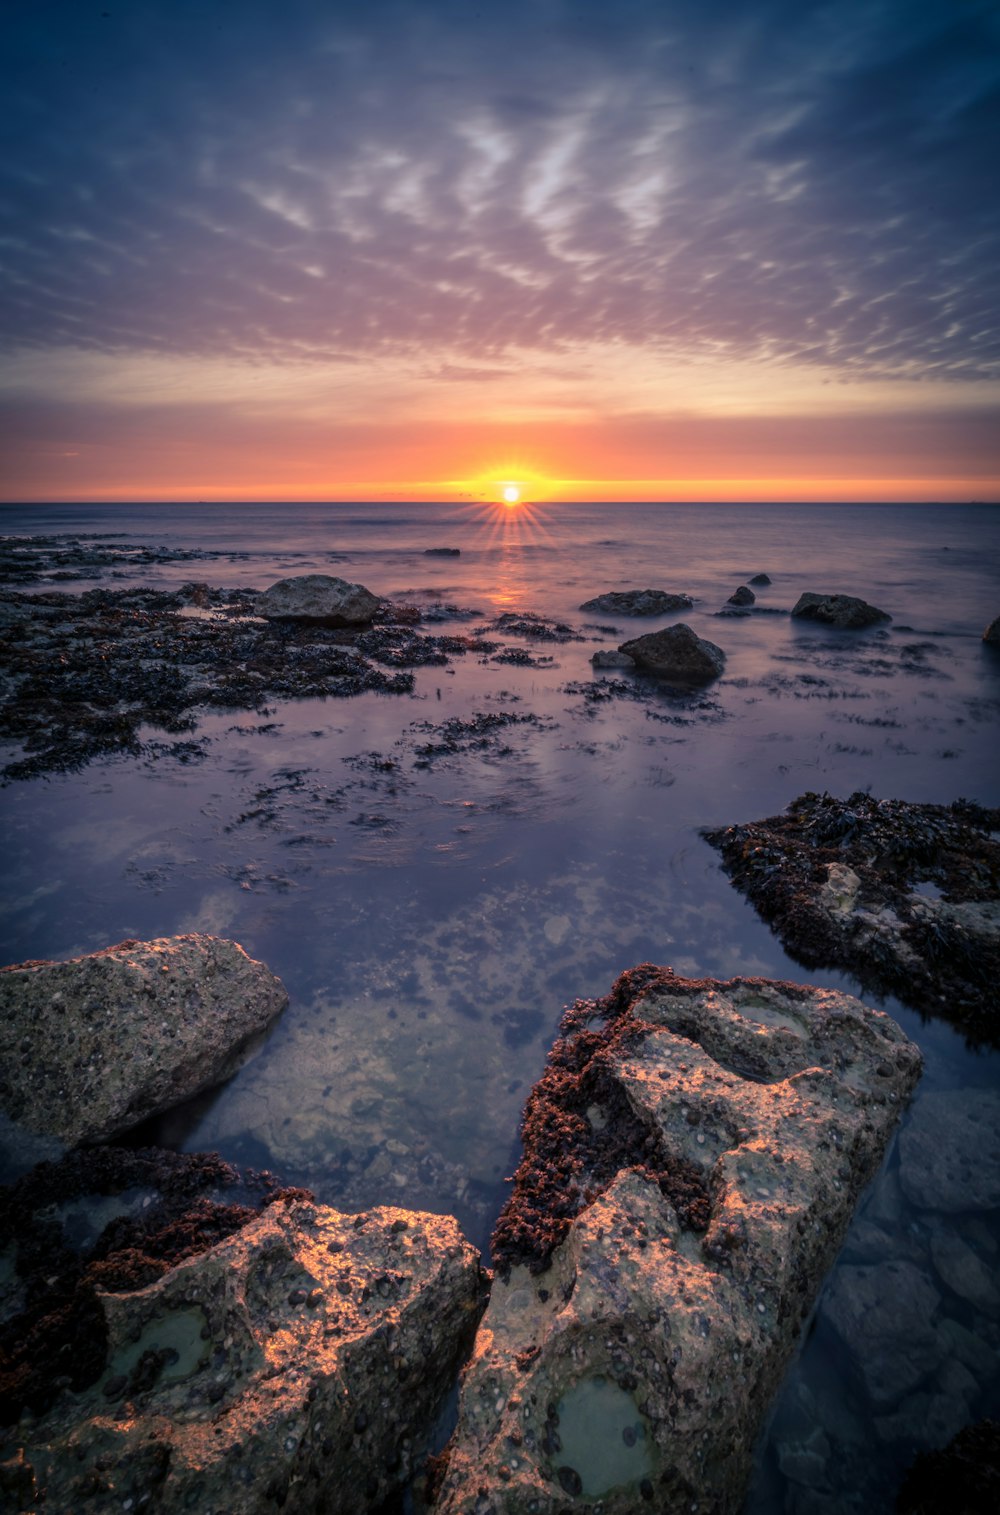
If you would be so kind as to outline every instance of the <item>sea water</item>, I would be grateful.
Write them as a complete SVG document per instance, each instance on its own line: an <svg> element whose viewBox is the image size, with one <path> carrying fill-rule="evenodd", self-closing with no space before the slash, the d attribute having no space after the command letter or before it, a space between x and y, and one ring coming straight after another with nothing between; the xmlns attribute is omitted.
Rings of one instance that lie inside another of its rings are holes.
<svg viewBox="0 0 1000 1515"><path fill-rule="evenodd" d="M799 968L725 878L700 829L776 814L805 789L947 803L961 796L1000 806L1000 655L980 637L1000 609L1000 508L987 506L464 504L71 505L0 508L0 533L80 535L91 545L198 549L199 559L129 564L127 550L100 578L24 585L24 590L205 583L262 588L288 574L330 572L431 612L453 604L478 613L444 630L472 631L501 612L522 609L569 622L582 641L531 644L534 667L510 666L473 654L415 672L414 694L270 703L265 712L207 712L194 735L209 738L197 763L152 753L95 762L82 772L8 786L0 795L6 858L0 931L4 961L74 956L124 939L202 930L234 938L283 977L291 1003L261 1053L227 1085L158 1120L143 1136L187 1150L215 1149L234 1161L267 1167L344 1209L391 1202L453 1213L484 1247L517 1160L519 1114L569 1001L606 992L620 970L647 959L691 975L759 974L861 991L847 974ZM1000 1410L1000 1293L963 1288L955 1255L996 1274L1000 1230L995 1213L931 1214L904 1197L896 1147L860 1209L824 1299L842 1268L876 1269L902 1258L933 1286L942 1358L893 1405L872 1407L864 1380L820 1308L775 1407L747 1502L751 1514L885 1507L913 1452L940 1443L967 1421ZM681 619L727 652L725 675L695 700L589 700L592 651ZM884 1006L922 1046L927 1067L909 1116L932 1094L998 1087L998 1054L968 1048L957 1031L888 1000ZM791 620L786 614L803 590L856 594L892 613L890 625L852 634ZM504 728L499 745L425 760L418 750L449 717L501 711L533 718ZM579 609L596 593L650 586L693 595L691 611L640 622ZM718 616L730 593L759 571L771 576L748 617Z"/></svg>

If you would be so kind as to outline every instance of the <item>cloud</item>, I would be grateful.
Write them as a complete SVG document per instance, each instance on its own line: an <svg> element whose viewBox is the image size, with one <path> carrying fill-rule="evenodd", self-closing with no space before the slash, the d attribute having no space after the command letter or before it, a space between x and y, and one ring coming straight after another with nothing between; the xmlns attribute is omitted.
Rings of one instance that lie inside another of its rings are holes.
<svg viewBox="0 0 1000 1515"><path fill-rule="evenodd" d="M10 22L0 214L5 343L19 350L68 348L306 363L413 352L487 373L516 350L558 355L581 343L637 346L672 357L712 356L821 365L856 374L975 379L997 374L1000 344L993 289L1000 231L991 177L1000 125L1000 52L996 11L984 0L902 0L702 5L539 0L476 9L458 1L208 6L188 0L104 7L37 0Z"/></svg>

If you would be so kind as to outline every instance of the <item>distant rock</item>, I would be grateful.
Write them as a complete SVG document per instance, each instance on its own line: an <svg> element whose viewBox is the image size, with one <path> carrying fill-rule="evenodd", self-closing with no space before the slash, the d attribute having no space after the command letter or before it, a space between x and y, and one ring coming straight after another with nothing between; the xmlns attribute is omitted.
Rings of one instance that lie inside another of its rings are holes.
<svg viewBox="0 0 1000 1515"><path fill-rule="evenodd" d="M450 547L431 547L424 550L424 555L455 557L460 556L461 549Z"/></svg>
<svg viewBox="0 0 1000 1515"><path fill-rule="evenodd" d="M751 605L755 603L756 597L752 590L746 585L740 585L728 599L727 603L733 605L742 607Z"/></svg>
<svg viewBox="0 0 1000 1515"><path fill-rule="evenodd" d="M597 669L615 668L620 669L632 669L636 666L635 659L625 652L613 650L602 649L594 652L590 660L593 667Z"/></svg>
<svg viewBox="0 0 1000 1515"><path fill-rule="evenodd" d="M333 576L314 574L280 580L263 592L255 602L255 613L267 619L285 619L313 621L329 625L363 625L371 622L381 603L366 587Z"/></svg>
<svg viewBox="0 0 1000 1515"><path fill-rule="evenodd" d="M288 997L280 980L236 943L199 933L141 942L132 940L65 962L29 962L0 969L0 1110L14 1126L6 1135L11 1147L32 1150L30 1136L52 1138L63 1148L106 1139L224 1079L243 1062L251 1044L286 1006Z"/></svg>
<svg viewBox="0 0 1000 1515"><path fill-rule="evenodd" d="M619 651L632 657L640 669L679 683L692 684L708 682L721 674L725 665L725 654L716 644L698 637L685 622L643 636L620 645Z"/></svg>
<svg viewBox="0 0 1000 1515"><path fill-rule="evenodd" d="M492 1242L498 1276L460 1392L458 1425L450 1446L436 1515L562 1511L576 1498L611 1515L699 1508L732 1515L740 1508L756 1436L864 1185L875 1171L920 1069L920 1053L890 1018L837 991L755 979L692 980L646 963L621 976L605 1000L576 1003L526 1105L522 1161Z"/></svg>
<svg viewBox="0 0 1000 1515"><path fill-rule="evenodd" d="M694 602L689 595L672 593L656 589L635 590L607 592L585 602L579 608L583 611L591 611L634 616L653 616L691 608Z"/></svg>
<svg viewBox="0 0 1000 1515"><path fill-rule="evenodd" d="M769 586L772 582L771 578L765 573L761 572L751 577L748 581L750 585L754 585L760 587Z"/></svg>
<svg viewBox="0 0 1000 1515"><path fill-rule="evenodd" d="M996 617L986 628L983 633L982 640L987 643L996 644L1000 643L1000 617Z"/></svg>
<svg viewBox="0 0 1000 1515"><path fill-rule="evenodd" d="M801 595L791 612L792 616L842 628L861 628L892 620L892 616L859 598L838 594L828 595L806 592Z"/></svg>
<svg viewBox="0 0 1000 1515"><path fill-rule="evenodd" d="M224 1511L229 1515L264 1515L283 1507L297 1515L365 1515L396 1494L413 1475L482 1305L478 1257L451 1218L379 1207L354 1217L300 1200L279 1200L211 1249L182 1261L134 1292L120 1292L114 1282L97 1293L91 1308L103 1313L107 1338L105 1369L89 1387L61 1397L42 1419L24 1418L12 1436L13 1456L3 1471L20 1479L19 1502L9 1508L65 1511L134 1509Z"/></svg>

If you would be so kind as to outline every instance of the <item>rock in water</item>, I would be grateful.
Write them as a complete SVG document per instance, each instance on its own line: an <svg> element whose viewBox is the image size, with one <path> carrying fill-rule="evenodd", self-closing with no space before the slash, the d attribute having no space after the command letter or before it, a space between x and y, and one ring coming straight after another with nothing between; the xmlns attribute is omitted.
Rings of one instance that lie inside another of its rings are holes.
<svg viewBox="0 0 1000 1515"><path fill-rule="evenodd" d="M746 585L741 585L729 597L727 603L736 606L749 606L755 603L756 597L753 591Z"/></svg>
<svg viewBox="0 0 1000 1515"><path fill-rule="evenodd" d="M106 1139L226 1078L244 1059L249 1046L287 1005L288 996L280 980L236 943L200 933L141 942L131 940L67 962L29 962L0 969L0 1110L16 1128L8 1137L16 1151L22 1132L55 1139L61 1148Z"/></svg>
<svg viewBox="0 0 1000 1515"><path fill-rule="evenodd" d="M985 629L982 636L982 640L987 643L994 644L1000 644L1000 617L996 617Z"/></svg>
<svg viewBox="0 0 1000 1515"><path fill-rule="evenodd" d="M21 1420L6 1456L23 1483L17 1509L106 1512L133 1509L225 1511L227 1515L263 1515L283 1507L297 1515L364 1515L398 1490L411 1474L481 1309L479 1258L451 1218L379 1208L354 1217L305 1202L277 1202L224 1241L135 1292L97 1294L109 1333L106 1370L88 1390L60 1398L44 1418Z"/></svg>
<svg viewBox="0 0 1000 1515"><path fill-rule="evenodd" d="M749 578L749 584L764 587L770 585L772 581L769 575L764 572L760 572Z"/></svg>
<svg viewBox="0 0 1000 1515"><path fill-rule="evenodd" d="M582 611L594 611L606 613L637 616L650 616L664 614L683 609L690 609L693 604L691 597L682 593L673 593L657 589L634 590L606 592L585 602L579 607Z"/></svg>
<svg viewBox="0 0 1000 1515"><path fill-rule="evenodd" d="M438 1514L557 1515L570 1496L600 1502L606 1515L696 1508L729 1515L740 1507L756 1435L862 1189L875 1170L920 1070L920 1053L889 1017L835 991L758 979L688 980L648 964L622 975L606 1000L575 1004L526 1107L523 1159L493 1241L498 1277L461 1390L458 1428L451 1443Z"/></svg>
<svg viewBox="0 0 1000 1515"><path fill-rule="evenodd" d="M685 684L705 683L720 675L725 665L725 654L716 644L698 637L685 622L643 636L620 645L619 651L630 656L639 668L674 682Z"/></svg>
<svg viewBox="0 0 1000 1515"><path fill-rule="evenodd" d="M312 621L335 626L363 625L371 622L381 603L366 587L333 576L314 574L279 580L260 595L254 607L256 613L268 619L290 619Z"/></svg>
<svg viewBox="0 0 1000 1515"><path fill-rule="evenodd" d="M842 628L862 628L893 619L890 615L859 598L840 594L829 595L805 592L800 597L790 614L795 617L811 620Z"/></svg>
<svg viewBox="0 0 1000 1515"><path fill-rule="evenodd" d="M635 660L627 654L616 650L599 649L593 653L590 660L593 667L600 669L610 668L621 669L633 669L635 665Z"/></svg>

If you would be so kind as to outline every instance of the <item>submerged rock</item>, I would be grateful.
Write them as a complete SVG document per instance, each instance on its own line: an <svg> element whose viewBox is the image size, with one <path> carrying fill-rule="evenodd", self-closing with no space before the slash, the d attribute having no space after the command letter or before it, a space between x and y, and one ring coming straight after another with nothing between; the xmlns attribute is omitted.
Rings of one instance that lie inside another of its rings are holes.
<svg viewBox="0 0 1000 1515"><path fill-rule="evenodd" d="M411 1475L480 1310L479 1260L452 1218L378 1208L353 1217L299 1199L273 1204L234 1234L134 1292L107 1291L96 1295L107 1335L106 1366L90 1388L59 1400L39 1421L23 1420L10 1436L4 1460L20 1472L16 1509L119 1511L131 1508L225 1510L229 1515L288 1510L363 1515L394 1493Z"/></svg>
<svg viewBox="0 0 1000 1515"><path fill-rule="evenodd" d="M1000 813L960 799L950 806L910 804L857 792L844 801L828 794L806 793L795 800L784 815L702 833L721 853L731 879L775 930L786 950L806 966L844 967L871 988L958 1023L973 1040L1000 1043Z"/></svg>
<svg viewBox="0 0 1000 1515"><path fill-rule="evenodd" d="M1000 1090L967 1088L927 1092L916 1106L900 1138L900 1180L907 1199L922 1209L954 1214L1000 1210Z"/></svg>
<svg viewBox="0 0 1000 1515"><path fill-rule="evenodd" d="M199 933L141 942L132 940L66 962L29 962L0 969L0 1110L12 1124L6 1138L11 1148L31 1150L32 1137L54 1138L61 1148L106 1139L224 1079L243 1062L251 1046L287 1004L288 996L279 979L234 942Z"/></svg>
<svg viewBox="0 0 1000 1515"><path fill-rule="evenodd" d="M691 608L693 604L691 597L682 593L673 593L657 589L635 589L626 591L612 591L597 596L580 605L580 610L637 616L653 616Z"/></svg>
<svg viewBox="0 0 1000 1515"><path fill-rule="evenodd" d="M825 1272L844 1234L858 1193L874 1172L920 1069L920 1053L888 1017L839 992L756 979L690 980L647 964L623 975L605 1000L575 1004L525 1109L524 1155L492 1243L499 1275L461 1389L458 1429L447 1451L440 1514L563 1512L569 1499L599 1500L606 1515L632 1515L640 1508L738 1510L749 1471L753 1442Z"/></svg>
<svg viewBox="0 0 1000 1515"><path fill-rule="evenodd" d="M727 603L733 605L742 607L751 605L755 603L756 597L752 590L746 585L741 585L728 598Z"/></svg>
<svg viewBox="0 0 1000 1515"><path fill-rule="evenodd" d="M708 682L721 674L725 665L725 654L716 644L698 637L686 623L679 624L621 644L619 651L629 655L641 669L675 682L689 684Z"/></svg>
<svg viewBox="0 0 1000 1515"><path fill-rule="evenodd" d="M268 619L291 619L312 621L332 625L362 625L370 623L380 607L380 600L365 587L329 575L313 574L279 580L261 594L254 605L256 613Z"/></svg>
<svg viewBox="0 0 1000 1515"><path fill-rule="evenodd" d="M600 649L594 652L590 660L593 667L600 669L608 668L631 669L636 666L635 661L629 654L620 651L607 649Z"/></svg>
<svg viewBox="0 0 1000 1515"><path fill-rule="evenodd" d="M859 598L840 594L820 594L805 591L791 611L792 616L842 628L861 628L892 620L889 614Z"/></svg>

